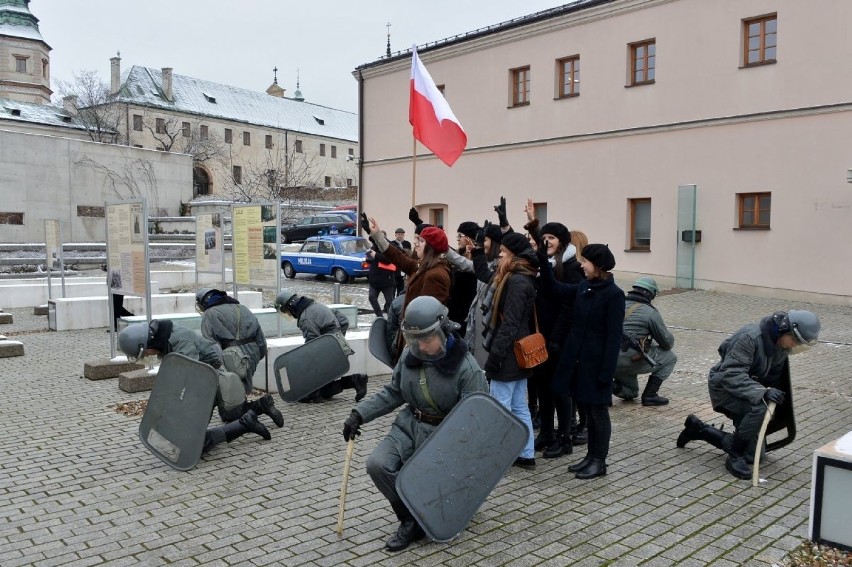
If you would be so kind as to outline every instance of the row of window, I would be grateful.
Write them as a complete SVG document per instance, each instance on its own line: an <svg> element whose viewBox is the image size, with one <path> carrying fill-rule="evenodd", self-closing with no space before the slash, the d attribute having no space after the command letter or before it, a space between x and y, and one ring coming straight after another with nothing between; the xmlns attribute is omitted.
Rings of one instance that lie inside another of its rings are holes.
<svg viewBox="0 0 852 567"><path fill-rule="evenodd" d="M243 180L242 171L242 166L234 165L232 168L232 174L233 182L237 185L241 185ZM278 173L275 169L269 169L266 173L268 187L273 188L276 184ZM332 187L332 177L328 176L324 176L324 187ZM353 178L346 178L346 187L353 187Z"/></svg>
<svg viewBox="0 0 852 567"><path fill-rule="evenodd" d="M143 131L144 124L143 115L133 114L133 130L138 131ZM164 118L156 118L155 125L155 132L158 134L166 134L167 126ZM182 122L181 132L183 137L191 137L191 122ZM233 130L230 128L224 128L224 142L228 144L233 144ZM199 135L200 139L205 140L209 138L209 129L207 125L199 125ZM242 136L243 146L251 146L251 133L247 131L243 131ZM265 137L265 148L271 150L274 146L272 135L266 134ZM296 153L303 153L303 145L302 140L295 140L294 145L294 149ZM325 157L326 155L326 143L319 143L319 155ZM337 145L330 145L330 158L337 158ZM354 148L348 148L348 155L350 159L354 157Z"/></svg>
<svg viewBox="0 0 852 567"><path fill-rule="evenodd" d="M777 41L777 14L772 14L743 20L743 43L742 66L747 67L767 64L776 62ZM628 63L629 77L627 86L631 87L651 84L655 82L656 43L654 38L628 44ZM556 60L556 83L555 94L556 98L580 96L580 55L573 55ZM511 108L530 104L531 66L524 66L509 70L509 102Z"/></svg>

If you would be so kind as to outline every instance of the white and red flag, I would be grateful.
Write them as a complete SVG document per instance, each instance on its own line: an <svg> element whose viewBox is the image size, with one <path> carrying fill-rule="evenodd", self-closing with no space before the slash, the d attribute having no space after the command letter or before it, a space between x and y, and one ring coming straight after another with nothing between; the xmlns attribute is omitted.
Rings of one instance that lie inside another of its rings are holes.
<svg viewBox="0 0 852 567"><path fill-rule="evenodd" d="M464 150L467 142L467 137L460 123L419 58L415 47L412 47L412 64L411 68L409 120L413 128L413 136L430 150L448 166L452 166Z"/></svg>

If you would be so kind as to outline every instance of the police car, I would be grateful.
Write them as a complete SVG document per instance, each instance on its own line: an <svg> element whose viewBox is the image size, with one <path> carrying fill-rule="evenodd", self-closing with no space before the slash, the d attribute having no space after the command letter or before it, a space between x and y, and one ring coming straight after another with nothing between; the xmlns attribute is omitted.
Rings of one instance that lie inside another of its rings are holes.
<svg viewBox="0 0 852 567"><path fill-rule="evenodd" d="M336 235L309 237L302 245L298 252L281 254L281 267L286 277L292 279L299 273L330 275L338 282L344 283L353 278L368 276L369 266L365 256L371 245L366 238L355 236Z"/></svg>

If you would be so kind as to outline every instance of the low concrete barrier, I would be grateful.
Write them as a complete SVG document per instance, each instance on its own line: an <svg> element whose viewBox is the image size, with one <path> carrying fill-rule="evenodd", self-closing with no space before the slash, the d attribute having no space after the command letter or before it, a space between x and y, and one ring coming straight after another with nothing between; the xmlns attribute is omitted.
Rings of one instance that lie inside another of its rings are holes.
<svg viewBox="0 0 852 567"><path fill-rule="evenodd" d="M47 279L17 279L0 281L0 295L3 299L3 305L8 308L36 307L46 304L48 300L48 292ZM64 298L74 298L98 296L103 296L107 295L106 277L86 277L84 278L66 278ZM51 278L51 294L54 299L59 299L63 298L61 278ZM160 293L160 286L157 281L151 281L152 293Z"/></svg>
<svg viewBox="0 0 852 567"><path fill-rule="evenodd" d="M62 298L48 301L48 325L51 330L59 331L106 327L110 326L108 296L95 296L94 297ZM151 294L152 315L194 313L195 305L195 293L180 293L178 294ZM125 296L124 301L125 308L139 315L146 315L145 298ZM241 292L239 301L250 308L260 308L262 304L262 292Z"/></svg>

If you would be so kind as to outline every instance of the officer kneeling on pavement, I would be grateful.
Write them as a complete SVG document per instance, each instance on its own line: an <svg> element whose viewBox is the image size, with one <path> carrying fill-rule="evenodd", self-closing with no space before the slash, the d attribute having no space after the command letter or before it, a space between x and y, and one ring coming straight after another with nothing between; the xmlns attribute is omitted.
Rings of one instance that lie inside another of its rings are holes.
<svg viewBox="0 0 852 567"><path fill-rule="evenodd" d="M425 536L425 532L417 522L396 491L396 479L402 467L461 399L474 392L489 392L485 376L462 338L455 331L460 327L448 318L446 308L432 296L421 296L411 301L406 310L402 324L402 331L407 345L394 369L391 382L372 397L359 403L344 424L343 435L347 441L360 434L360 426L386 414L407 403L406 407L399 412L388 434L373 451L366 461L367 471L378 489L389 501L400 522L397 532L385 543L388 551L399 551Z"/></svg>
<svg viewBox="0 0 852 567"><path fill-rule="evenodd" d="M225 425L208 428L205 437L203 449L205 453L221 442L230 442L248 432L253 432L267 440L272 439L269 431L258 419L258 413L265 413L277 424L283 425L283 417L273 404L265 404L260 401L246 402L242 384L238 376L224 369L221 350L217 344L205 338L195 331L183 327L175 326L170 319L152 320L150 325L143 322L130 325L121 331L118 337L119 348L130 361L135 361L147 355L156 355L159 359L170 353L177 353L207 364L216 369L219 377L219 386L215 402L221 415L230 417ZM245 408L242 413L231 411L238 406ZM214 407L210 407L211 415Z"/></svg>
<svg viewBox="0 0 852 567"><path fill-rule="evenodd" d="M651 373L641 397L642 406L660 406L669 404L668 399L658 394L660 386L672 373L677 360L676 354L671 350L674 345L674 337L666 326L658 310L651 304L659 289L654 278L644 276L635 281L626 296L625 315L623 330L624 337L614 377L613 394L626 401L634 400L639 394L638 374Z"/></svg>
<svg viewBox="0 0 852 567"><path fill-rule="evenodd" d="M790 388L788 357L816 344L821 326L819 319L813 312L802 310L792 310L788 312L780 311L764 318L757 324L747 324L723 342L719 348L721 360L710 369L708 387L713 409L731 418L736 429L732 435L703 422L692 413L686 418L685 427L677 439L677 446L682 449L689 441L702 440L727 452L726 469L739 479L751 479L750 463L753 459L759 434L769 402L774 402L779 406L784 403Z"/></svg>

